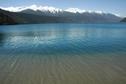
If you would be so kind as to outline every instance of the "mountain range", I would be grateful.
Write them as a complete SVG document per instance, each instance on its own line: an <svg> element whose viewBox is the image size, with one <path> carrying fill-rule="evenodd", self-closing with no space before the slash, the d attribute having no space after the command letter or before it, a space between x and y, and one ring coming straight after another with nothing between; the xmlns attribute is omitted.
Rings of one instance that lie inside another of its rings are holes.
<svg viewBox="0 0 126 84"><path fill-rule="evenodd" d="M122 22L126 22L126 18L125 18L120 21Z"/></svg>
<svg viewBox="0 0 126 84"><path fill-rule="evenodd" d="M110 13L106 13L99 11L87 11L76 8L69 8L65 10L57 8L45 6L41 6L31 5L33 6L23 7L10 7L6 8L0 7L0 24L22 24L39 23L109 23L120 22L120 21L122 18L116 15Z"/></svg>

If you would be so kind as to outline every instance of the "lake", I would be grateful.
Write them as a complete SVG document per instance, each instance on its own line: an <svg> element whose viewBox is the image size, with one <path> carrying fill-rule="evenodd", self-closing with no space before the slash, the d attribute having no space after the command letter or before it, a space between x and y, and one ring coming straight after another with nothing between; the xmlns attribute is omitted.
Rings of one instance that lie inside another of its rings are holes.
<svg viewBox="0 0 126 84"><path fill-rule="evenodd" d="M126 24L31 24L27 25L12 25L0 26L0 84L126 84Z"/></svg>

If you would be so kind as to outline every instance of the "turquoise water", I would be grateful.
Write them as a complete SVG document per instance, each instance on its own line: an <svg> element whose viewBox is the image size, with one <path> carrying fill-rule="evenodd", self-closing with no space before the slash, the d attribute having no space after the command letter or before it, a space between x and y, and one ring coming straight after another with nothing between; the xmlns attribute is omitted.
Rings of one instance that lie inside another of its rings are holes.
<svg viewBox="0 0 126 84"><path fill-rule="evenodd" d="M125 68L126 62L125 63L126 55L126 24L32 24L30 25L14 25L0 26L0 83L3 84L85 84L126 84L126 66Z"/></svg>
<svg viewBox="0 0 126 84"><path fill-rule="evenodd" d="M35 24L31 25L25 25L5 26L0 26L0 53L33 53L40 54L63 53L73 53L71 52L78 53L101 53L115 52L126 51L126 44L125 46L126 40L126 25L124 24L36 24L38 25Z"/></svg>

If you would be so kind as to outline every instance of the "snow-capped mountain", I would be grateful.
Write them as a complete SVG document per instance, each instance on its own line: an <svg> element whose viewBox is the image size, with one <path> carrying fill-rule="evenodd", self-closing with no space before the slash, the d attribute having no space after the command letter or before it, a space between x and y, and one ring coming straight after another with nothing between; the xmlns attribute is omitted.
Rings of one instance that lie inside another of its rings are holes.
<svg viewBox="0 0 126 84"><path fill-rule="evenodd" d="M73 8L63 9L65 10L57 8L48 6L44 6L30 5L32 6L28 6L24 7L26 6L16 7L0 7L0 9L7 11L9 11L5 13L8 13L4 15L6 15L9 14L7 15L17 20L15 22L18 20L19 20L18 23L43 23L44 22L49 23L47 22L56 23L58 22L69 23L67 22L72 23L101 23L116 22L120 22L121 19L122 18L114 14L109 13L105 13L101 11L90 11L82 10L77 8ZM17 19L18 18L20 19Z"/></svg>
<svg viewBox="0 0 126 84"><path fill-rule="evenodd" d="M92 13L105 14L104 12L100 11L96 11L86 10L88 11L77 8L71 8L63 9L57 8L50 6L42 6L32 5L30 6L26 6L12 7L0 7L1 9L6 10L12 12L21 12L27 10L39 11L44 12L56 13L60 12L64 12L77 13ZM117 15L116 13L115 15Z"/></svg>
<svg viewBox="0 0 126 84"><path fill-rule="evenodd" d="M87 11L76 8L69 8L65 10L65 11L73 13L83 13Z"/></svg>
<svg viewBox="0 0 126 84"><path fill-rule="evenodd" d="M43 6L31 5L32 6L27 6L13 7L0 7L2 9L12 12L20 12L26 10L30 10L28 9L35 11L40 11L44 12L48 11L52 13L54 13L62 11L62 9L57 8L49 6Z"/></svg>

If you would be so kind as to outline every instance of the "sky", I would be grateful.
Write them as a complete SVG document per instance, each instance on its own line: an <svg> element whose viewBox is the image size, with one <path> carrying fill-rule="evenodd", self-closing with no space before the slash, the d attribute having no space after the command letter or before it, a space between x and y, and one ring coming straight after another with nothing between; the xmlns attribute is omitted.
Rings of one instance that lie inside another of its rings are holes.
<svg viewBox="0 0 126 84"><path fill-rule="evenodd" d="M126 16L126 0L0 0L0 7L4 7L17 6L29 6L34 4L37 5L48 6L52 6L58 8L64 9L71 8L77 8L85 10L97 11L101 11L110 13L117 14L124 17Z"/></svg>

